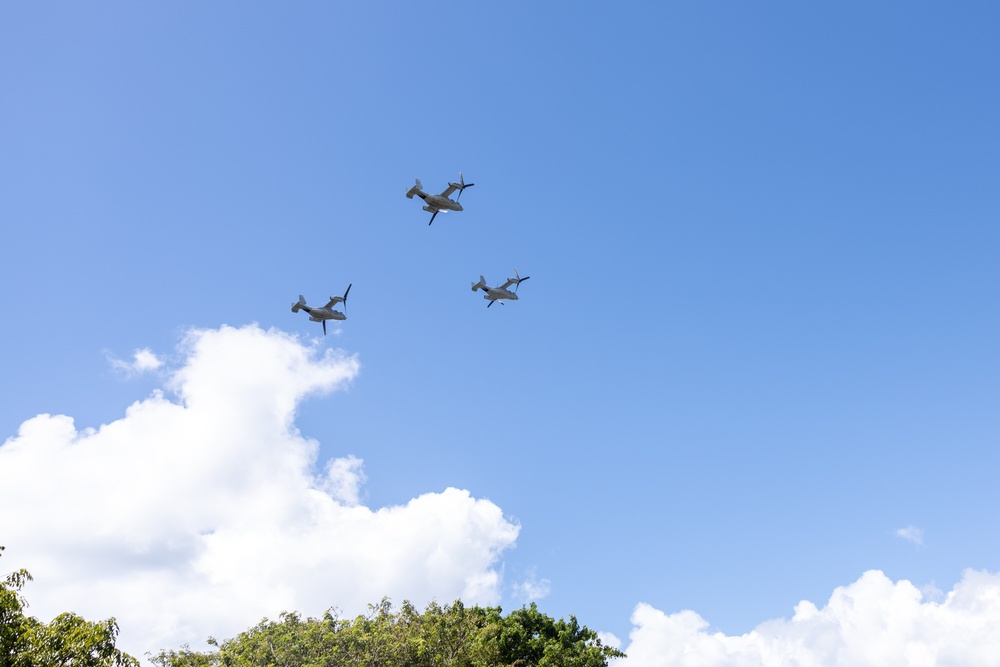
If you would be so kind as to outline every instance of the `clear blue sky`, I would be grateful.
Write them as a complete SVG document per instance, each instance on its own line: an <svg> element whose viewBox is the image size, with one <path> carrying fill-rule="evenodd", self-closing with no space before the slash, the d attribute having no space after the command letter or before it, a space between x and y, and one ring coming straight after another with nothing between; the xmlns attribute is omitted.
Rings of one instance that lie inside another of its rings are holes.
<svg viewBox="0 0 1000 667"><path fill-rule="evenodd" d="M536 3L220 3L6 3L0 10L0 264L4 399L0 408L0 441L40 412L72 415L79 428L109 423L160 384L153 376L124 380L107 363L144 347L169 358L187 329L254 323L315 338L321 329L288 309L299 293L318 303L354 284L341 333L322 342L357 355L362 369L348 390L303 403L296 424L329 457L353 455L365 460L365 504L383 507L453 486L490 500L522 525L516 548L503 555L505 577L549 579L552 591L538 606L625 638L638 601L668 612L692 608L722 632L739 634L809 598L818 603L868 569L948 590L967 568L1000 570L996 473L1000 460L1000 311L997 304L1000 194L1000 10L992 3ZM430 217L403 194L416 177L435 192L460 172L477 185L462 196L466 211ZM481 273L493 284L517 271L528 276L519 302L491 308L468 287ZM923 531L922 546L895 535L911 524Z"/></svg>

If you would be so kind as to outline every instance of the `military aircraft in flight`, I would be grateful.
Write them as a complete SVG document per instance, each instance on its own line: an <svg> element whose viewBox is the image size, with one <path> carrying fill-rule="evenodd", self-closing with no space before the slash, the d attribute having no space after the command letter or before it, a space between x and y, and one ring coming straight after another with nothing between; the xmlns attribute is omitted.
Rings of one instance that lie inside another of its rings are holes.
<svg viewBox="0 0 1000 667"><path fill-rule="evenodd" d="M439 212L462 211L463 207L457 202L465 188L474 186L474 183L465 184L463 175L460 170L460 183L449 182L448 187L438 195L429 194L423 191L421 181L417 178L415 185L406 192L406 197L412 199L415 194L426 202L422 210L433 213L428 225L433 223L434 219ZM455 200L450 199L450 195L456 190L460 193Z"/></svg>
<svg viewBox="0 0 1000 667"><path fill-rule="evenodd" d="M323 327L324 335L327 335L326 320L347 320L346 315L342 312L332 309L337 303L344 303L346 311L346 301L352 285L350 283L343 296L331 296L329 301L324 307L307 307L305 297L300 294L298 302L292 304L291 311L296 312L303 310L309 314L309 320L314 321L321 322Z"/></svg>
<svg viewBox="0 0 1000 667"><path fill-rule="evenodd" d="M503 300L518 300L517 289L520 283L530 278L530 276L520 277L515 269L515 278L508 278L506 282L502 285L497 287L487 287L485 278L481 275L478 283L472 283L472 291L482 290L485 292L484 298L490 301L487 307L491 307L495 301L499 301L503 306ZM514 284L514 292L507 289Z"/></svg>

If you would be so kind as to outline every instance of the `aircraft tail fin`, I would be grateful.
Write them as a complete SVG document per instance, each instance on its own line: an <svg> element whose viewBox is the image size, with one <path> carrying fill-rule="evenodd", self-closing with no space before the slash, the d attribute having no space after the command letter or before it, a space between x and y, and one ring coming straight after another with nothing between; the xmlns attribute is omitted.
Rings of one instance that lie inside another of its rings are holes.
<svg viewBox="0 0 1000 667"><path fill-rule="evenodd" d="M479 289L483 289L485 292L486 285L484 276L480 275L479 283L472 283L472 291L476 291Z"/></svg>
<svg viewBox="0 0 1000 667"><path fill-rule="evenodd" d="M419 193L423 189L421 181L419 179L415 179L415 185L408 190L406 194L406 198L412 199L414 195Z"/></svg>
<svg viewBox="0 0 1000 667"><path fill-rule="evenodd" d="M292 312L298 312L306 303L305 299L303 295L299 295L299 300L291 306Z"/></svg>

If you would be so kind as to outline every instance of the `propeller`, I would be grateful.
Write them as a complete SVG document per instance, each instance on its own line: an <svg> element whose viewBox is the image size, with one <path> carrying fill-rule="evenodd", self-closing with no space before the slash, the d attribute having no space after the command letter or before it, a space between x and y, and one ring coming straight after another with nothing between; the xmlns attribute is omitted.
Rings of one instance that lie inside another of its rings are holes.
<svg viewBox="0 0 1000 667"><path fill-rule="evenodd" d="M435 210L428 224L429 224L429 227L432 224L434 219L439 212L438 210Z"/></svg>
<svg viewBox="0 0 1000 667"><path fill-rule="evenodd" d="M348 294L353 284L349 284L349 285L343 296L341 297L330 296L331 306L340 303L344 303L344 309L346 312L346 303Z"/></svg>
<svg viewBox="0 0 1000 667"><path fill-rule="evenodd" d="M514 292L516 293L520 283L523 281L528 280L531 276L527 276L523 278L520 277L516 269L514 269L516 280L514 288Z"/></svg>
<svg viewBox="0 0 1000 667"><path fill-rule="evenodd" d="M324 335L327 335L326 320L324 319L325 320L321 320L322 326L323 327Z"/></svg>
<svg viewBox="0 0 1000 667"><path fill-rule="evenodd" d="M463 175L460 170L460 175L459 192L456 201L460 199L461 195L465 188L474 186L474 183L465 184Z"/></svg>

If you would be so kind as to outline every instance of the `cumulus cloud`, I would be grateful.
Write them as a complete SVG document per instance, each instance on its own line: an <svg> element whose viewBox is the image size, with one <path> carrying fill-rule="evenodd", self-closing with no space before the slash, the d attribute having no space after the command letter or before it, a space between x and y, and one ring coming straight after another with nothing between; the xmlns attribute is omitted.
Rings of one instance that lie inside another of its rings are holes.
<svg viewBox="0 0 1000 667"><path fill-rule="evenodd" d="M109 352L105 350L105 355L113 368L125 374L130 376L157 370L163 366L163 362L152 351L147 348L134 350L132 361L127 361L117 358Z"/></svg>
<svg viewBox="0 0 1000 667"><path fill-rule="evenodd" d="M796 606L792 618L767 621L745 635L729 636L708 630L708 623L692 610L666 614L646 604L637 605L632 616L633 628L622 667L776 667L789 665L875 667L953 665L967 667L996 665L1000 650L1000 575L969 570L941 602L926 600L916 587L905 579L894 583L880 571L867 571L854 583L836 589L823 609L805 600Z"/></svg>
<svg viewBox="0 0 1000 667"><path fill-rule="evenodd" d="M357 359L329 350L323 353L284 333L251 326L191 332L180 348L181 365L170 373L164 388L128 407L122 418L98 428L78 429L70 416L42 414L28 420L0 448L0 523L8 568L25 567L36 577L27 592L34 614L44 619L70 609L90 618L118 617L123 648L137 655L186 643L201 645L208 635L227 637L285 609L316 615L332 605L351 615L386 595L420 604L435 598L494 604L499 602L503 552L514 545L519 530L495 504L454 488L424 494L400 506L372 508L362 505L363 461L350 455L320 465L317 442L304 438L294 426L295 409L304 397L343 388L360 371ZM150 365L155 356L137 355L134 367Z"/></svg>
<svg viewBox="0 0 1000 667"><path fill-rule="evenodd" d="M913 525L909 525L895 531L895 535L912 543L918 546L923 546L923 530Z"/></svg>

